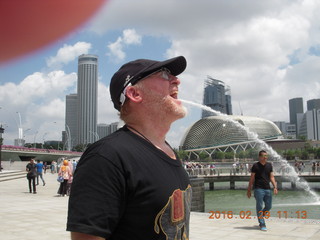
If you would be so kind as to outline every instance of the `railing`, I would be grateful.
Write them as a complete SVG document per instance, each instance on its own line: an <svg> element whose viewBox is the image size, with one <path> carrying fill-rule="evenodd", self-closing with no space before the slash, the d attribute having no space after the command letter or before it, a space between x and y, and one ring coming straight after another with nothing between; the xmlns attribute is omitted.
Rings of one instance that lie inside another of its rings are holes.
<svg viewBox="0 0 320 240"><path fill-rule="evenodd" d="M233 168L227 167L220 167L218 168L186 168L186 170L190 177L191 176L210 176L229 175L248 175L251 173L247 170L243 170L245 169L239 170Z"/></svg>
<svg viewBox="0 0 320 240"><path fill-rule="evenodd" d="M48 149L30 148L17 146L7 145L2 145L2 150L5 151L5 150L10 151L15 151L32 152L49 153L66 154L73 154L80 155L83 153L81 152L76 152L64 150Z"/></svg>
<svg viewBox="0 0 320 240"><path fill-rule="evenodd" d="M248 169L238 169L230 167L225 167L209 168L205 167L203 168L186 168L187 173L191 176L209 176L230 175L236 175L240 176L243 175L243 176L252 174L251 173ZM310 166L306 166L304 170L301 172L297 172L299 176L304 176L304 175L308 176L313 175L319 175L320 173L320 169L318 166L313 172L311 165ZM285 169L283 170L276 168L278 169L274 169L274 175L276 176L287 175L291 173Z"/></svg>

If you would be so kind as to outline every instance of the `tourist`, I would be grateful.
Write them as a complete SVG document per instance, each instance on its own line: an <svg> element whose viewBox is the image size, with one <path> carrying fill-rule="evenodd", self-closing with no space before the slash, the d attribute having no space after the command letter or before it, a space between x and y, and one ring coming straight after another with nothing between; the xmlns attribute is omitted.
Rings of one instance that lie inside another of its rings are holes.
<svg viewBox="0 0 320 240"><path fill-rule="evenodd" d="M64 180L64 181L60 183L60 186L58 192L59 195L64 197L68 192L68 182L69 180L72 176L72 171L70 167L69 166L69 161L64 159L63 164L60 168L58 174L58 176L62 176Z"/></svg>
<svg viewBox="0 0 320 240"><path fill-rule="evenodd" d="M26 166L27 176L29 188L29 192L32 193L32 191L35 195L37 193L36 190L36 184L35 180L37 175L37 170L36 165L34 159L30 159L30 161Z"/></svg>
<svg viewBox="0 0 320 240"><path fill-rule="evenodd" d="M72 160L73 174L75 170L77 165L77 161L74 159Z"/></svg>
<svg viewBox="0 0 320 240"><path fill-rule="evenodd" d="M47 162L44 162L43 164L43 168L44 174L46 174L47 166Z"/></svg>
<svg viewBox="0 0 320 240"><path fill-rule="evenodd" d="M304 162L301 162L301 174L304 172L305 164Z"/></svg>
<svg viewBox="0 0 320 240"><path fill-rule="evenodd" d="M56 163L55 161L52 161L50 165L50 169L52 174L54 174L56 171L56 165L55 167Z"/></svg>
<svg viewBox="0 0 320 240"><path fill-rule="evenodd" d="M312 165L312 174L315 175L317 167L317 166L316 162L313 162Z"/></svg>
<svg viewBox="0 0 320 240"><path fill-rule="evenodd" d="M161 62L144 59L135 60L124 65L115 73L111 80L110 87L111 98L115 107L120 113L120 118L125 122L124 126L114 133L98 141L90 146L82 156L77 166L73 180L69 202L67 230L71 232L72 240L89 239L93 240L104 239L130 240L171 239L189 239L189 222L191 202L191 188L188 176L177 155L165 139L172 123L185 116L186 111L178 97L178 88L180 81L176 76L183 72L186 66L186 59L181 56Z"/></svg>
<svg viewBox="0 0 320 240"><path fill-rule="evenodd" d="M44 186L45 186L45 182L43 178L43 172L44 166L42 162L39 161L41 160L37 160L36 169L37 167L37 175L36 179L37 181L36 185L39 185L39 177L41 178L43 185Z"/></svg>
<svg viewBox="0 0 320 240"><path fill-rule="evenodd" d="M273 171L273 167L271 163L267 162L267 158L268 156L266 150L261 150L259 153L259 162L253 164L251 171L251 175L248 187L247 194L248 198L252 197L251 196L251 190L253 185L254 189L254 196L256 200L256 209L259 226L262 231L266 231L267 230L265 222L264 215L270 216L270 212L272 205L272 192L270 186L270 181L274 188L273 190L274 194L278 194L277 185L274 176Z"/></svg>

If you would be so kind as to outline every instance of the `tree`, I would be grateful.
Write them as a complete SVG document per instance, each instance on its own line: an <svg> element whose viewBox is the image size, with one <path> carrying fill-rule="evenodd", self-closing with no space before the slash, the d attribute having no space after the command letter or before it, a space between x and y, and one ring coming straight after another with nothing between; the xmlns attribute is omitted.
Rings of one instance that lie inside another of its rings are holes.
<svg viewBox="0 0 320 240"><path fill-rule="evenodd" d="M307 160L309 158L309 154L307 150L303 150L301 153L301 159Z"/></svg>
<svg viewBox="0 0 320 240"><path fill-rule="evenodd" d="M216 159L220 159L221 160L225 158L225 153L220 151L219 151L214 154L214 155Z"/></svg>
<svg viewBox="0 0 320 240"><path fill-rule="evenodd" d="M237 157L243 159L248 158L249 153L246 151L240 151L237 155Z"/></svg>
<svg viewBox="0 0 320 240"><path fill-rule="evenodd" d="M315 158L318 159L320 158L320 148L317 148L315 151Z"/></svg>
<svg viewBox="0 0 320 240"><path fill-rule="evenodd" d="M200 160L208 160L209 155L205 152L200 152L199 155Z"/></svg>
<svg viewBox="0 0 320 240"><path fill-rule="evenodd" d="M225 154L225 158L228 159L233 159L234 157L234 152L226 152Z"/></svg>
<svg viewBox="0 0 320 240"><path fill-rule="evenodd" d="M293 150L289 150L284 153L285 154L285 158L288 160L291 160L295 158L295 152L294 154Z"/></svg>
<svg viewBox="0 0 320 240"><path fill-rule="evenodd" d="M179 159L183 160L187 160L188 156L188 153L187 152L183 150L179 150L175 149L175 151L176 151L179 158Z"/></svg>

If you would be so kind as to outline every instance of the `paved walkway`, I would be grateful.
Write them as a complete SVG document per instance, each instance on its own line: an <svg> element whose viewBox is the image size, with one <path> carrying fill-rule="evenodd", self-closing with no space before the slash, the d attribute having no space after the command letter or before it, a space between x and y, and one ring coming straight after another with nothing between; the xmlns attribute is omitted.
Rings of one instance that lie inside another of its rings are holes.
<svg viewBox="0 0 320 240"><path fill-rule="evenodd" d="M56 193L60 183L56 181L56 174L46 173L44 176L47 185L43 186L41 182L37 189L38 194L30 194L28 190L27 182L26 178L18 179L4 182L0 182L0 240L60 240L69 239L69 233L65 231L67 211L68 197L58 197ZM237 240L266 239L271 240L275 239L288 240L320 240L320 220L306 220L290 219L286 220L272 218L267 221L268 231L264 232L258 230L256 219L246 220L240 219L235 216L231 219L209 219L210 213L191 213L190 233L190 240L210 240L214 239L233 240Z"/></svg>

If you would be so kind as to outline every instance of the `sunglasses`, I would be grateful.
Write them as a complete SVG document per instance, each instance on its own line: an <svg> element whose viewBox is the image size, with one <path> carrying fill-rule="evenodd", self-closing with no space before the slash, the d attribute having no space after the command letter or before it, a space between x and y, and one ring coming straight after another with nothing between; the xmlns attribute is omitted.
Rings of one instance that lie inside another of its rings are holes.
<svg viewBox="0 0 320 240"><path fill-rule="evenodd" d="M169 69L165 68L162 68L158 70L154 72L153 72L145 77L144 77L138 81L140 81L144 79L148 78L156 74L161 73L161 78L165 80L170 81L174 79L174 77L171 73ZM132 85L130 81L129 83L124 89L120 95L120 99L119 100L121 104L121 107L124 104L126 97L125 95L127 87Z"/></svg>
<svg viewBox="0 0 320 240"><path fill-rule="evenodd" d="M150 74L143 78L144 79L152 76L153 75L160 73L161 73L161 78L165 79L165 80L169 81L173 80L173 76L171 74L170 70L169 70L166 68L162 68Z"/></svg>

